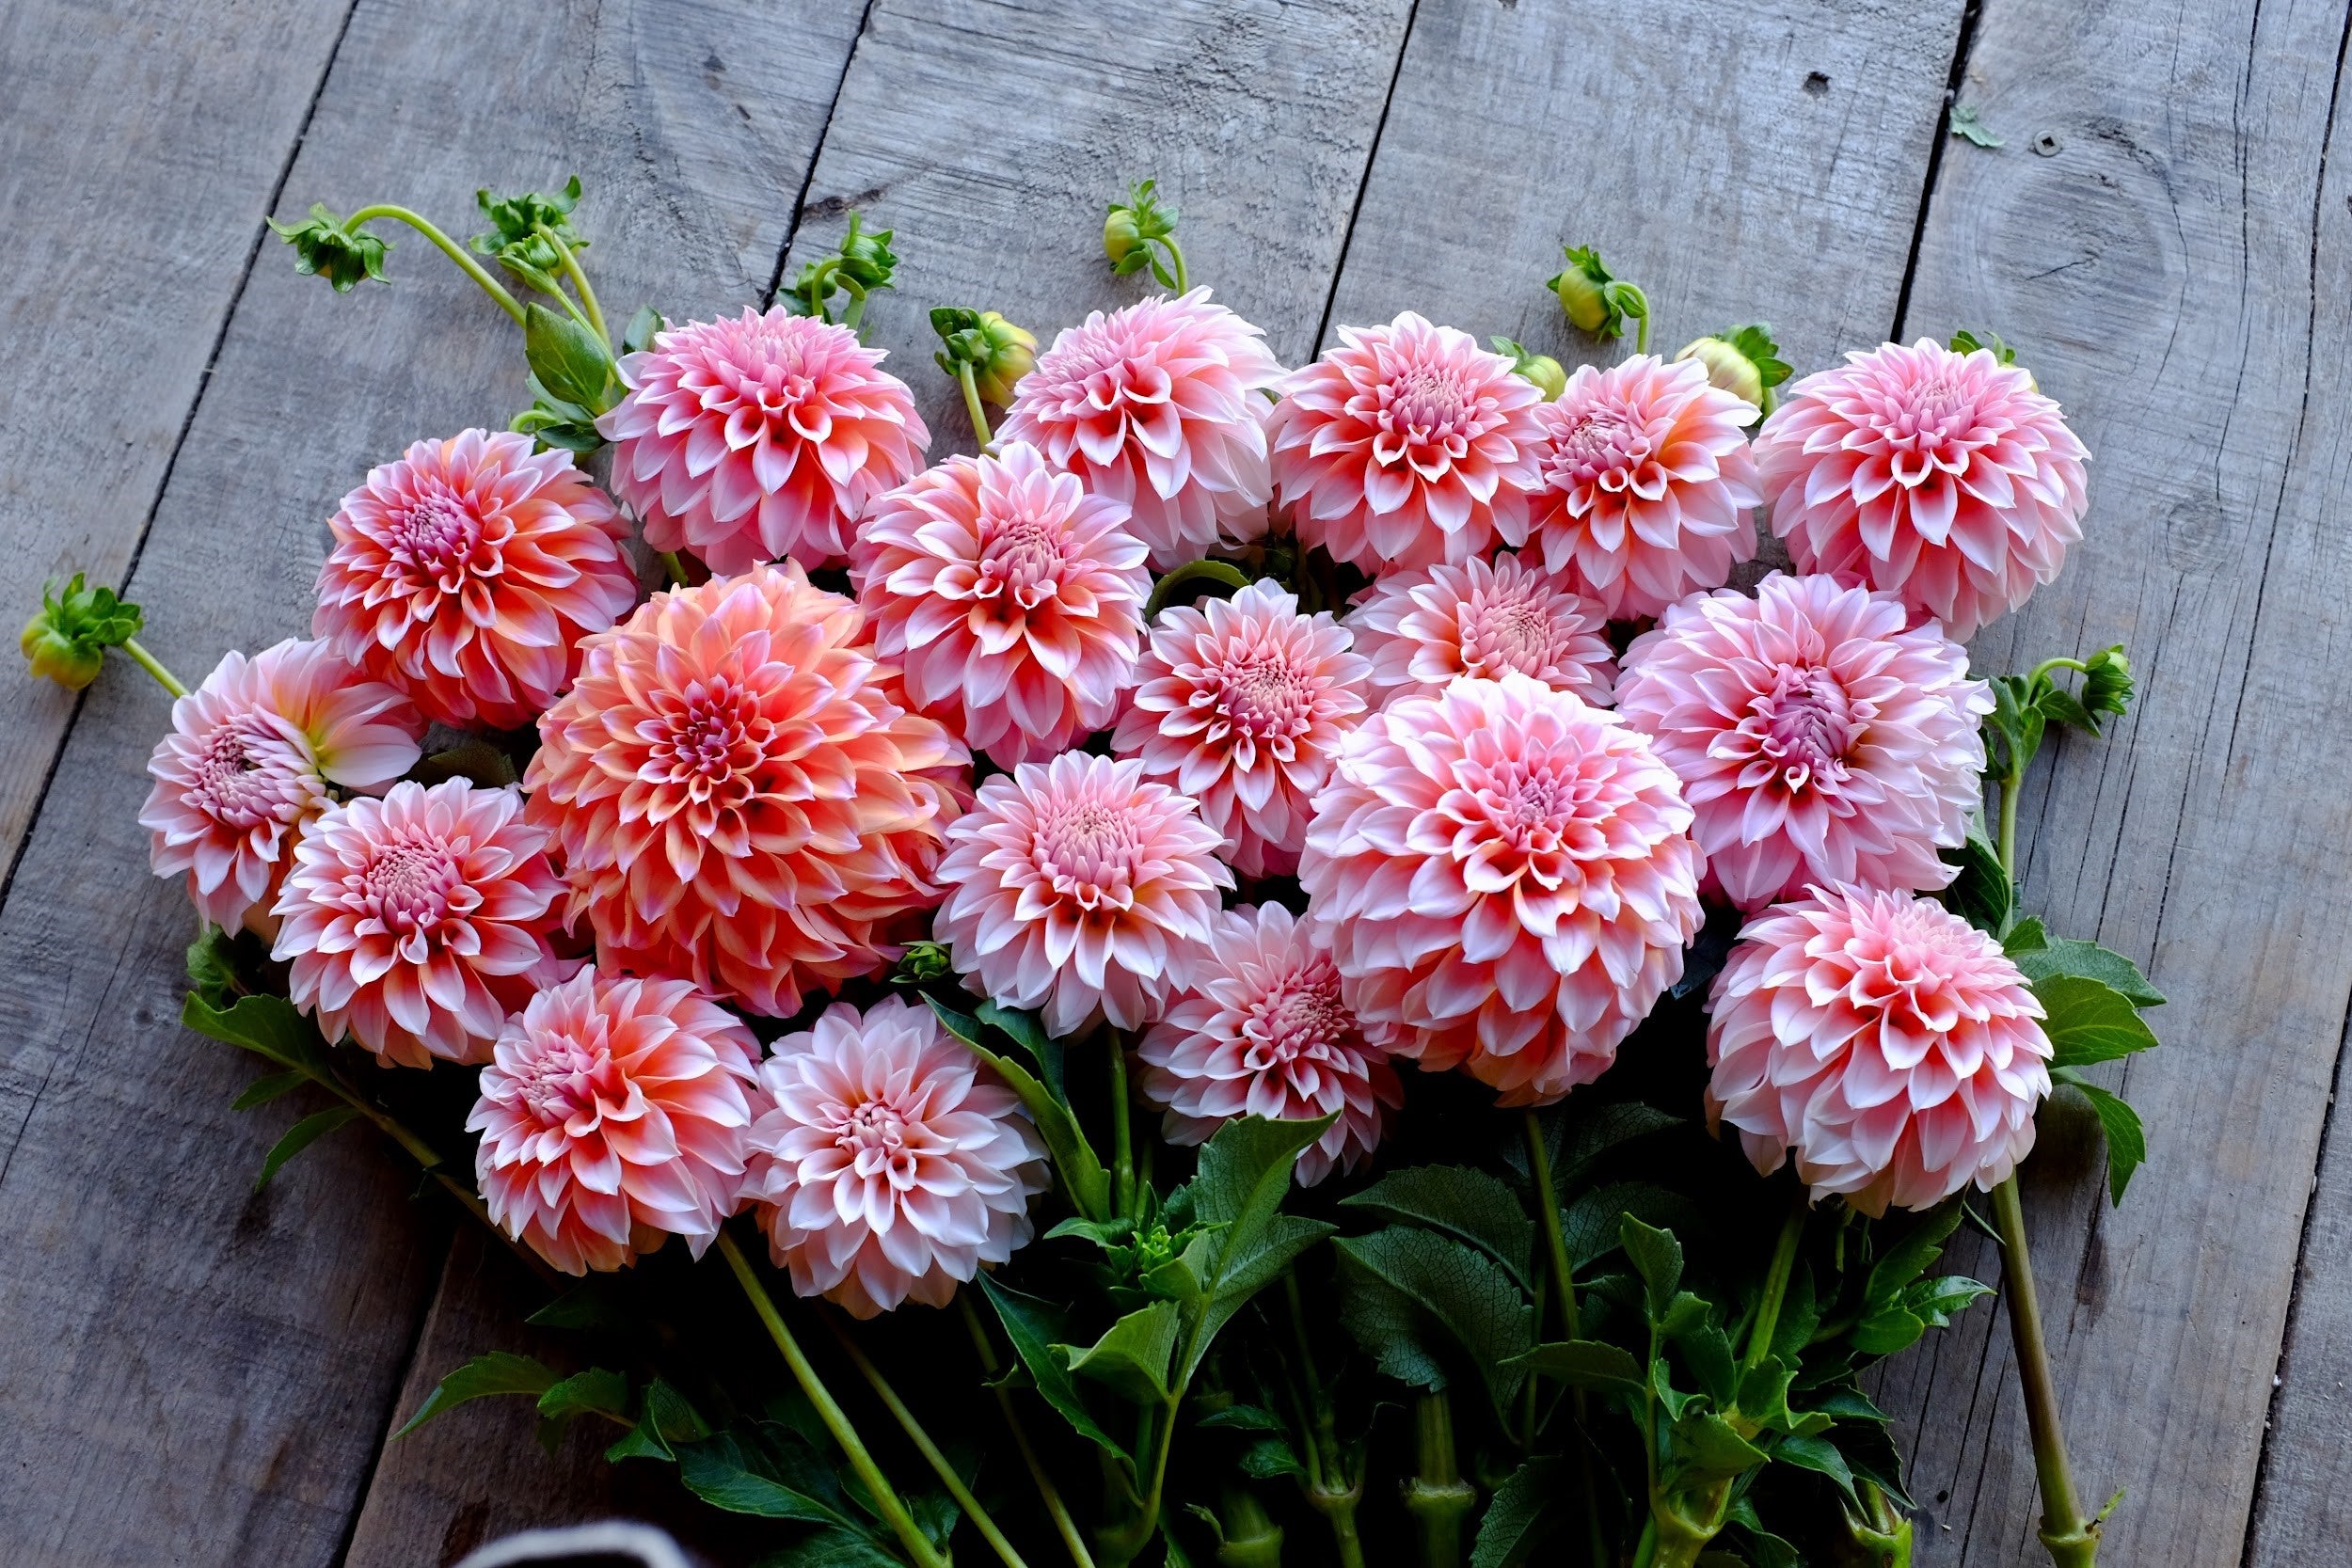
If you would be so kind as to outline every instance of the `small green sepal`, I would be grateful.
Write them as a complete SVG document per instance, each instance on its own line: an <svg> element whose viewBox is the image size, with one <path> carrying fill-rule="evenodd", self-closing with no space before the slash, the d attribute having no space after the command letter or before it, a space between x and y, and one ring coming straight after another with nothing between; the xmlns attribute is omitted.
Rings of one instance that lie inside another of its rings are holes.
<svg viewBox="0 0 2352 1568"><path fill-rule="evenodd" d="M33 674L55 681L69 689L80 689L93 682L102 668L104 649L133 639L142 627L143 614L139 605L120 600L109 587L86 587L84 574L77 573L62 589L54 580L44 585L42 608L26 622L20 635L20 647Z"/></svg>
<svg viewBox="0 0 2352 1568"><path fill-rule="evenodd" d="M1547 401L1557 400L1565 389L1566 372L1556 358L1532 352L1512 339L1498 336L1490 339L1490 345L1496 353L1512 359L1514 372L1535 386Z"/></svg>
<svg viewBox="0 0 2352 1568"><path fill-rule="evenodd" d="M313 203L308 219L289 225L267 219L270 229L296 250L298 274L324 277L338 293L349 292L363 280L387 281L382 268L389 243L361 230L353 228L322 203Z"/></svg>

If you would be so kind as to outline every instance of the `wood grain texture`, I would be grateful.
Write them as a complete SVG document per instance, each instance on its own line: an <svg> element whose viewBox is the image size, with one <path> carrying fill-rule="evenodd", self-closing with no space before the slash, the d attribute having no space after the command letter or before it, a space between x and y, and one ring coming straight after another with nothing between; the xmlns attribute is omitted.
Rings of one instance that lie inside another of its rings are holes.
<svg viewBox="0 0 2352 1568"><path fill-rule="evenodd" d="M2026 902L2058 933L2093 937L2141 960L2173 1001L2153 1019L2166 1048L2103 1071L2146 1117L2152 1159L2119 1212L2107 1209L2091 1133L2056 1104L2027 1174L2029 1225L2080 1491L2090 1507L2128 1487L2102 1560L2141 1568L2204 1568L2239 1560L2318 1138L2352 985L2352 892L2342 872L2352 816L2341 666L2352 649L2352 557L2343 540L2347 393L2337 365L2346 254L2341 166L2319 187L2346 22L2341 2L2193 7L1987 0L1963 92L2006 148L1949 147L1925 230L1911 313L1915 333L1981 323L2010 338L2095 453L2088 537L2058 583L1977 641L1979 667L2015 670L2042 656L2128 641L2141 678L2137 715L2102 743L2066 736L2025 804ZM1917 1561L2004 1565L2034 1560L2038 1505L2004 1325L1984 1311L1890 1376L1884 1392L1919 1433L1913 1490L1934 1508ZM2278 1562L2341 1559L2341 1503L2310 1492L2275 1507L2280 1541L2330 1544ZM2312 1399L2342 1373L2313 1364Z"/></svg>
<svg viewBox="0 0 2352 1568"><path fill-rule="evenodd" d="M10 1564L325 1564L341 1554L441 1260L442 1231L412 1211L395 1155L348 1132L306 1153L259 1199L246 1196L262 1151L291 1118L283 1104L238 1117L225 1103L252 1069L178 1027L180 950L191 930L183 893L150 877L136 815L162 709L143 682L118 671L91 690L0 921L0 1196L11 1221L0 1235L0 1522ZM592 192L581 220L607 303L621 313L655 293L672 313L707 312L755 297L767 281L855 25L855 5L799 6L786 25L764 5L399 5L368 0L356 14L287 188L286 211L399 197L466 233L474 187L543 184L577 168ZM393 252L394 287L338 298L273 245L242 297L130 589L149 606L153 649L192 678L230 646L255 647L307 628L326 515L367 468L418 437L505 420L525 399L517 338L497 311L421 242Z"/></svg>
<svg viewBox="0 0 2352 1568"><path fill-rule="evenodd" d="M0 9L0 540L10 566L0 591L0 622L12 631L40 606L42 578L87 570L92 581L117 585L131 561L276 186L284 170L350 6L293 0L196 7L146 0L101 0L87 6L20 5ZM12 864L76 705L75 696L18 668L0 678L0 879Z"/></svg>

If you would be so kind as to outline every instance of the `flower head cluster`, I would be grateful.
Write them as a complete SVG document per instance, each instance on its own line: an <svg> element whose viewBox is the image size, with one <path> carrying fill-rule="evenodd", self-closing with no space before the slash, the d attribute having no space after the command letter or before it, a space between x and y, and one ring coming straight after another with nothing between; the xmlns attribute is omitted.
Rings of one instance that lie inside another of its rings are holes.
<svg viewBox="0 0 2352 1568"><path fill-rule="evenodd" d="M629 392L597 425L613 446L612 486L644 518L646 542L657 550L692 549L715 573L736 574L761 561L788 556L812 568L848 556L855 525L872 499L915 474L930 436L905 385L880 369L883 352L865 347L850 329L777 308L761 314L747 308L739 319L685 325L659 334L651 349L622 357L619 372Z"/></svg>
<svg viewBox="0 0 2352 1568"><path fill-rule="evenodd" d="M836 1003L807 1031L784 1037L761 1067L745 1194L752 1200L777 1265L787 1269L799 1294L827 1296L862 1319L911 1299L940 1307L985 1264L1002 1263L1031 1236L1026 1200L1047 1185L1044 1148L1017 1100L962 1042L943 1032L930 1009L889 996L865 1011Z"/></svg>
<svg viewBox="0 0 2352 1568"><path fill-rule="evenodd" d="M329 521L335 544L322 565L313 630L368 673L405 691L434 722L511 729L531 723L572 677L580 638L610 626L636 602L637 578L619 549L627 531L614 509L560 449L534 454L527 436L469 430L447 440L416 442L402 458L373 469Z"/></svg>
<svg viewBox="0 0 2352 1568"><path fill-rule="evenodd" d="M1223 852L1244 875L1286 874L1295 868L1315 794L1327 779L1341 738L1366 709L1367 661L1350 651L1350 635L1327 614L1301 615L1295 596L1263 579L1225 599L1163 610L1138 668L1138 686L1113 738L1115 754L1140 758L1145 773L1198 801L1201 817L1223 836Z"/></svg>
<svg viewBox="0 0 2352 1568"><path fill-rule="evenodd" d="M1461 675L1490 680L1514 671L1597 705L1611 702L1615 666L1598 607L1519 556L1505 552L1493 559L1391 574L1379 578L1344 622L1372 668L1370 676L1383 701L1404 696L1434 696Z"/></svg>
<svg viewBox="0 0 2352 1568"><path fill-rule="evenodd" d="M911 699L1003 768L1053 754L1113 720L1120 692L1132 684L1152 578L1121 502L1084 491L1077 477L1051 469L1034 448L1014 442L998 456L951 458L879 500L861 528L853 560L879 655L902 664Z"/></svg>
<svg viewBox="0 0 2352 1568"><path fill-rule="evenodd" d="M1710 1112L1735 1127L1756 1167L1770 1173L1793 1152L1800 1177L1820 1196L1836 1194L1866 1213L1930 1206L1971 1184L1988 1190L2008 1176L2034 1144L2034 1110L2052 1089L2042 1008L1996 942L1934 902L1902 892L1816 887L1804 899L1776 907L1749 924L1712 989Z"/></svg>

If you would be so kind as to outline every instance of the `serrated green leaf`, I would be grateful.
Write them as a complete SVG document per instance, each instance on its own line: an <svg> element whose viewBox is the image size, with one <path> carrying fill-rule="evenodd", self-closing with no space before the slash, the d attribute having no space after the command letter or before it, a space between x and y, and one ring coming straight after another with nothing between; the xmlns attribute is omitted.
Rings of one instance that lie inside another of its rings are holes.
<svg viewBox="0 0 2352 1568"><path fill-rule="evenodd" d="M1481 1518L1470 1557L1470 1568L1517 1568L1540 1543L1551 1526L1552 1504L1563 1500L1566 1486L1566 1461L1557 1456L1542 1455L1528 1459L1498 1487Z"/></svg>
<svg viewBox="0 0 2352 1568"><path fill-rule="evenodd" d="M1738 1389L1738 1373L1729 1339L1722 1325L1705 1321L1678 1338L1677 1343L1699 1387L1719 1409L1733 1406Z"/></svg>
<svg viewBox="0 0 2352 1568"><path fill-rule="evenodd" d="M1115 1457L1133 1473L1133 1462L1124 1448L1103 1430L1086 1405L1064 1362L1049 1348L1066 1334L1057 1310L1049 1303L997 1283L990 1274L983 1271L978 1280L1023 1366L1026 1369L1039 1393L1077 1433Z"/></svg>
<svg viewBox="0 0 2352 1568"><path fill-rule="evenodd" d="M625 1422L628 1418L629 1384L625 1373L602 1368L591 1368L554 1384L540 1396L537 1407L542 1418L559 1418L589 1414L605 1415Z"/></svg>
<svg viewBox="0 0 2352 1568"><path fill-rule="evenodd" d="M1931 1327L1947 1327L1951 1318L1977 1301L1994 1293L1992 1287L1966 1276L1951 1275L1920 1282L1904 1292L1901 1306Z"/></svg>
<svg viewBox="0 0 2352 1568"><path fill-rule="evenodd" d="M1325 1222L1277 1213L1250 1232L1236 1225L1200 1234L1179 1261L1200 1282L1205 1300L1199 1327L1190 1339L1188 1357L1178 1368L1176 1387L1187 1384L1226 1323L1255 1293L1279 1277L1291 1262L1323 1239L1335 1233L1336 1227Z"/></svg>
<svg viewBox="0 0 2352 1568"><path fill-rule="evenodd" d="M1262 1406L1246 1403L1235 1403L1203 1416L1197 1423L1203 1427L1223 1428L1251 1431L1284 1432L1288 1425L1272 1411Z"/></svg>
<svg viewBox="0 0 2352 1568"><path fill-rule="evenodd" d="M1284 1437L1269 1435L1260 1438L1249 1445L1240 1456L1238 1464L1244 1473L1255 1479L1267 1480L1288 1476L1303 1478L1308 1473Z"/></svg>
<svg viewBox="0 0 2352 1568"><path fill-rule="evenodd" d="M1740 1370L1734 1404L1745 1419L1767 1429L1785 1432L1792 1429L1792 1415L1788 1406L1788 1394L1795 1368L1769 1354L1754 1366Z"/></svg>
<svg viewBox="0 0 2352 1568"><path fill-rule="evenodd" d="M294 1123L267 1152L255 1184L256 1192L265 1186L284 1164L320 1137L354 1120L360 1113L349 1104L340 1104L312 1114Z"/></svg>
<svg viewBox="0 0 2352 1568"><path fill-rule="evenodd" d="M1724 1477L1737 1476L1764 1463L1768 1455L1742 1437L1720 1414L1690 1409L1675 1420L1670 1430L1669 1449L1674 1466L1683 1476Z"/></svg>
<svg viewBox="0 0 2352 1568"><path fill-rule="evenodd" d="M1793 1271L1767 1353L1795 1368L1820 1325L1820 1308L1810 1265L1800 1263Z"/></svg>
<svg viewBox="0 0 2352 1568"><path fill-rule="evenodd" d="M1581 1339L1540 1344L1516 1359L1519 1368L1566 1385L1597 1392L1640 1396L1645 1387L1643 1365L1631 1353L1605 1341Z"/></svg>
<svg viewBox="0 0 2352 1568"><path fill-rule="evenodd" d="M2065 975L2090 979L2107 986L2137 1008L2163 1006L2166 998L2150 984L2132 959L2093 942L2066 939L2046 939L2031 949L2007 948L2011 959L2031 983Z"/></svg>
<svg viewBox="0 0 2352 1568"><path fill-rule="evenodd" d="M1604 1154L1629 1142L1684 1125L1684 1119L1642 1101L1623 1101L1598 1104L1589 1110L1576 1111L1571 1101L1561 1148L1553 1160L1555 1186L1564 1189L1577 1185Z"/></svg>
<svg viewBox="0 0 2352 1568"><path fill-rule="evenodd" d="M1478 1369L1498 1417L1506 1411L1525 1380L1518 1359L1534 1347L1535 1319L1532 1305L1505 1270L1483 1251L1430 1231L1394 1226L1367 1237L1345 1238L1334 1243L1342 1264L1343 1321L1392 1377L1406 1370L1422 1370L1422 1386L1436 1386L1426 1381L1426 1369L1456 1357ZM1387 1295L1359 1288L1365 1277L1385 1288ZM1397 1301L1409 1305L1410 1311L1395 1311Z"/></svg>
<svg viewBox="0 0 2352 1568"><path fill-rule="evenodd" d="M676 1449L681 1482L705 1502L727 1512L762 1517L828 1524L854 1531L855 1522L823 1501L747 1468L740 1449L730 1438L721 1436L687 1444Z"/></svg>
<svg viewBox="0 0 2352 1568"><path fill-rule="evenodd" d="M2060 1068L2053 1070L2054 1080L2073 1087L2090 1101L2106 1135L2111 1203L2118 1207L2132 1177L2147 1156L2143 1124L2134 1109L2119 1096L2082 1078L2078 1071Z"/></svg>
<svg viewBox="0 0 2352 1568"><path fill-rule="evenodd" d="M1095 1379L1130 1402L1140 1404L1164 1403L1170 1398L1169 1370L1181 1323L1180 1309L1173 1301L1156 1301L1120 1319L1090 1346L1057 1345L1054 1350L1066 1355L1069 1372Z"/></svg>
<svg viewBox="0 0 2352 1568"><path fill-rule="evenodd" d="M1651 1182L1629 1180L1607 1183L1581 1194L1562 1211L1563 1230L1573 1266L1579 1270L1619 1247L1622 1235L1621 1221L1629 1216L1658 1229L1673 1232L1704 1225L1704 1213L1689 1198Z"/></svg>
<svg viewBox="0 0 2352 1568"><path fill-rule="evenodd" d="M194 993L215 1010L229 1008L241 986L231 936L220 928L206 923L197 940L185 951L186 973Z"/></svg>
<svg viewBox="0 0 2352 1568"><path fill-rule="evenodd" d="M1628 1213L1620 1222L1620 1243L1645 1284L1648 1314L1653 1323L1662 1319L1678 1291L1684 1265L1683 1248L1672 1232L1653 1227Z"/></svg>
<svg viewBox="0 0 2352 1568"><path fill-rule="evenodd" d="M1873 1307L1894 1304L1902 1291L1921 1276L1941 1254L1947 1242L1961 1223L1963 1212L1959 1204L1947 1204L1930 1212L1875 1263L1866 1282L1863 1300Z"/></svg>
<svg viewBox="0 0 2352 1568"><path fill-rule="evenodd" d="M754 1568L905 1568L901 1560L860 1530L836 1527L818 1530L801 1541L759 1559Z"/></svg>
<svg viewBox="0 0 2352 1568"><path fill-rule="evenodd" d="M1850 1468L1838 1449L1823 1436L1791 1436L1781 1438L1772 1450L1771 1458L1827 1476L1851 1498L1854 1496L1853 1478Z"/></svg>
<svg viewBox="0 0 2352 1568"><path fill-rule="evenodd" d="M394 1433L395 1438L404 1437L457 1405L478 1398L502 1394L528 1395L535 1400L558 1383L558 1374L534 1358L508 1352L493 1352L469 1360L444 1376L411 1418Z"/></svg>
<svg viewBox="0 0 2352 1568"><path fill-rule="evenodd" d="M1062 1045L1048 1035L1036 1012L1003 1007L991 1001L982 1001L973 1013L977 1022L999 1030L1026 1052L1036 1064L1038 1078L1059 1103L1068 1106L1065 1056Z"/></svg>
<svg viewBox="0 0 2352 1568"><path fill-rule="evenodd" d="M1680 1291L1670 1300L1664 1312L1654 1323L1661 1339L1677 1341L1702 1328L1710 1318L1710 1307L1703 1298L1689 1291Z"/></svg>
<svg viewBox="0 0 2352 1568"><path fill-rule="evenodd" d="M1810 1408L1828 1415L1840 1421L1868 1421L1883 1423L1892 1418L1857 1387L1832 1388L1810 1403Z"/></svg>
<svg viewBox="0 0 2352 1568"><path fill-rule="evenodd" d="M1361 1192L1341 1200L1343 1207L1366 1209L1384 1217L1437 1230L1477 1247L1502 1264L1522 1286L1527 1287L1534 1229L1515 1195L1501 1180L1482 1171L1461 1166L1436 1165L1412 1167L1391 1173Z"/></svg>
<svg viewBox="0 0 2352 1568"><path fill-rule="evenodd" d="M308 1074L298 1070L290 1070L255 1080L234 1098L230 1108L235 1111L244 1111L268 1102L296 1087L314 1081Z"/></svg>
<svg viewBox="0 0 2352 1568"><path fill-rule="evenodd" d="M2015 922L2002 940L2003 952L2014 961L2022 955L2042 950L2049 944L2049 939L2042 922L2037 917L2028 916Z"/></svg>
<svg viewBox="0 0 2352 1568"><path fill-rule="evenodd" d="M2159 1042L2127 997L2104 981L2072 974L2058 974L2035 982L2032 989L2047 1013L2042 1026L2053 1048L2052 1068L2076 1068L2119 1058L2155 1047Z"/></svg>
<svg viewBox="0 0 2352 1568"><path fill-rule="evenodd" d="M1887 1426L1882 1422L1841 1422L1823 1435L1837 1448L1854 1478L1875 1484L1900 1511L1911 1512L1915 1506L1902 1484L1901 1461Z"/></svg>
<svg viewBox="0 0 2352 1568"><path fill-rule="evenodd" d="M1105 1249L1124 1243L1134 1235L1135 1223L1125 1216L1115 1216L1111 1219L1097 1221L1073 1216L1060 1221L1046 1233L1046 1240L1074 1237L1086 1239Z"/></svg>
<svg viewBox="0 0 2352 1568"><path fill-rule="evenodd" d="M1940 895L1947 908L1997 939L2006 934L2015 916L2015 889L2000 863L1997 849L1986 835L1980 817L1972 817L1963 845L1942 850L1942 859L1960 867L1959 874Z"/></svg>

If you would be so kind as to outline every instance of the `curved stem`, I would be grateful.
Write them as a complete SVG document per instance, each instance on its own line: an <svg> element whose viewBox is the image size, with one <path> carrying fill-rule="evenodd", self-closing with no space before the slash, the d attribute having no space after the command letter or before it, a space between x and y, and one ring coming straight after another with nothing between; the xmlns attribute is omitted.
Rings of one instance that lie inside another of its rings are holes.
<svg viewBox="0 0 2352 1568"><path fill-rule="evenodd" d="M679 587L689 586L690 582L684 563L676 551L660 551L658 557L673 585Z"/></svg>
<svg viewBox="0 0 2352 1568"><path fill-rule="evenodd" d="M958 1305L983 1370L1047 1512L1077 1568L1095 1568L1081 1533L1035 1450L1013 1402L1011 1390L997 1381L999 1364L992 1344L967 1291L958 1291Z"/></svg>
<svg viewBox="0 0 2352 1568"><path fill-rule="evenodd" d="M518 326L524 325L525 310L510 293L459 245L427 219L406 208L390 204L380 204L360 209L348 219L345 227L356 230L360 225L377 218L387 218L405 223L427 239L490 296Z"/></svg>
<svg viewBox="0 0 2352 1568"><path fill-rule="evenodd" d="M1180 247L1172 236L1164 236L1157 241L1168 253L1175 279L1174 288L1179 297L1188 292L1188 277L1184 257Z"/></svg>
<svg viewBox="0 0 2352 1568"><path fill-rule="evenodd" d="M838 279L841 286L850 296L850 304L844 309L842 324L854 332L859 332L868 295L866 289L854 278L844 274Z"/></svg>
<svg viewBox="0 0 2352 1568"><path fill-rule="evenodd" d="M165 666L138 643L135 639L126 638L117 646L151 675L175 699L189 695L189 689Z"/></svg>
<svg viewBox="0 0 2352 1568"><path fill-rule="evenodd" d="M728 1231L721 1229L717 1245L802 1389L867 1489L876 1508L918 1568L949 1568L949 1559L924 1536L856 1433L846 1415L817 1374L750 1262Z"/></svg>
<svg viewBox="0 0 2352 1568"><path fill-rule="evenodd" d="M1802 1187L1779 1235L1741 1365L1742 1371L1753 1369L1770 1354L1779 1316L1810 1210L1807 1192Z"/></svg>
<svg viewBox="0 0 2352 1568"><path fill-rule="evenodd" d="M975 436L980 447L985 450L993 441L993 435L977 390L974 367L967 361L958 361L956 373Z"/></svg>
<svg viewBox="0 0 2352 1568"><path fill-rule="evenodd" d="M534 225L534 230L555 249L564 271L570 278L587 312L586 325L604 341L609 350L613 347L597 298L573 251L551 229L542 223Z"/></svg>
<svg viewBox="0 0 2352 1568"><path fill-rule="evenodd" d="M2049 1366L2041 1312L2032 1274L2020 1196L2014 1174L1993 1190L1992 1200L1996 1228L2001 1237L2008 1312L2042 1499L2042 1539L2058 1568L2086 1568L2096 1560L2097 1522L2085 1520L2068 1463L2054 1382Z"/></svg>

